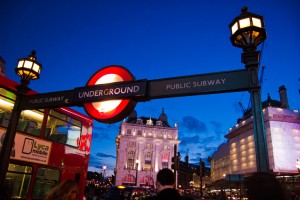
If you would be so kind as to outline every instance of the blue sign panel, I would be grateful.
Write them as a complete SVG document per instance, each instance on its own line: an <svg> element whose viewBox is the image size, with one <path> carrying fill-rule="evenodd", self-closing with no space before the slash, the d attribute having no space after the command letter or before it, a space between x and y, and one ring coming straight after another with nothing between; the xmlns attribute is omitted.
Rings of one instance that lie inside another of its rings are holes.
<svg viewBox="0 0 300 200"><path fill-rule="evenodd" d="M149 82L148 91L148 95L151 99L156 98L163 98L184 96L195 95L216 93L227 92L242 91L249 90L249 85L248 74L246 70L240 70L236 71L230 71L218 73L205 74L189 76L180 77L164 79L154 80Z"/></svg>

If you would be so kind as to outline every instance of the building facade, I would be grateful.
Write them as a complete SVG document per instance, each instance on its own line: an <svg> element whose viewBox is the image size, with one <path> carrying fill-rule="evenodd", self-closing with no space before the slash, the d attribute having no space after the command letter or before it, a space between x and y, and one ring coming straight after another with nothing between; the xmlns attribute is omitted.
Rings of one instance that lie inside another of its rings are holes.
<svg viewBox="0 0 300 200"><path fill-rule="evenodd" d="M172 161L171 160L174 155L174 147L179 145L177 123L172 127L169 125L167 116L162 108L162 112L158 119L149 117L138 117L136 111L133 111L128 118L121 123L120 127L120 131L116 139L116 147L117 153L115 179L116 185L133 185L150 188L153 188L156 181L156 175L159 170L163 168L171 168Z"/></svg>
<svg viewBox="0 0 300 200"><path fill-rule="evenodd" d="M296 167L296 163L300 156L300 116L298 110L291 110L289 107L287 95L285 86L280 86L279 91L280 101L272 100L270 96L262 104L268 152L269 164L270 171L280 177L280 176L291 177L290 181L296 183L297 181L300 185L300 179L298 170ZM217 150L213 155L212 164L211 163L212 180L216 181L224 177L223 174L243 174L245 177L257 171L256 164L256 157L252 115L250 111L249 111L244 114L243 119L239 119L237 125L229 129L229 133L225 136L229 141Z"/></svg>
<svg viewBox="0 0 300 200"><path fill-rule="evenodd" d="M231 170L230 169L230 148L229 143L224 143L218 147L218 150L213 154L213 158L211 162L211 180L214 181L222 179L226 174L230 174Z"/></svg>
<svg viewBox="0 0 300 200"><path fill-rule="evenodd" d="M177 171L178 183L178 189L180 190L184 190L184 192L197 193L206 193L206 189L209 184L211 183L210 178L210 167L205 167L204 161L203 163L204 165L200 166L200 164L193 164L189 163L189 157L187 154L184 161L180 161L179 166L178 173ZM201 189L202 186L202 191Z"/></svg>

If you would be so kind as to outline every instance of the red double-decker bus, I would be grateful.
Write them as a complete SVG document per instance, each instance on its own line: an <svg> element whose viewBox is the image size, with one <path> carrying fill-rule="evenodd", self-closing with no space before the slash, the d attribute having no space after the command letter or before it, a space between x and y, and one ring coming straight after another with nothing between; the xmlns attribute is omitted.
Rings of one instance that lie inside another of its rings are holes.
<svg viewBox="0 0 300 200"><path fill-rule="evenodd" d="M72 179L78 182L79 187L77 199L83 200L86 182L86 178L90 153L93 120L89 117L78 112L70 108L57 108L53 109L23 110L21 114L17 127L17 131L14 144L12 150L5 183L7 195L9 199L24 199L33 200L44 199L45 195L52 187L66 179ZM0 151L2 148L4 139L14 103L17 83L0 74ZM33 94L37 92L31 90L27 94Z"/></svg>

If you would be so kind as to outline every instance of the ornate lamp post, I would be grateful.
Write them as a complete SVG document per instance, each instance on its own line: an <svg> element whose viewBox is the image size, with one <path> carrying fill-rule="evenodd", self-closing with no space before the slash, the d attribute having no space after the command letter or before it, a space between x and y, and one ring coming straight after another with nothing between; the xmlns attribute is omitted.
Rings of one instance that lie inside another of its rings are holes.
<svg viewBox="0 0 300 200"><path fill-rule="evenodd" d="M138 186L138 171L139 161L137 158L136 163L136 173L135 186Z"/></svg>
<svg viewBox="0 0 300 200"><path fill-rule="evenodd" d="M5 185L6 173L9 165L9 161L16 133L18 123L21 112L22 111L20 107L22 102L23 97L30 89L27 87L31 80L39 79L41 68L42 70L42 65L36 61L35 51L32 51L31 55L26 58L18 59L18 64L14 71L21 77L21 84L17 88L16 98L14 106L11 115L10 121L4 138L3 145L0 156L1 165L0 178L0 197L5 194Z"/></svg>
<svg viewBox="0 0 300 200"><path fill-rule="evenodd" d="M299 174L300 172L300 160L298 159L297 158L296 165L296 169L297 167Z"/></svg>
<svg viewBox="0 0 300 200"><path fill-rule="evenodd" d="M254 132L255 148L256 152L256 164L258 172L269 172L269 162L268 155L266 138L266 134L264 126L264 122L262 110L261 99L261 89L259 80L258 75L260 56L260 51L256 51L256 47L263 42L266 38L266 32L264 28L264 21L262 16L248 12L247 7L244 7L241 14L237 17L230 23L229 27L231 31L231 35L230 39L232 43L232 45L243 49L242 57L242 63L244 63L247 70L250 84L250 91L252 107L253 122Z"/></svg>

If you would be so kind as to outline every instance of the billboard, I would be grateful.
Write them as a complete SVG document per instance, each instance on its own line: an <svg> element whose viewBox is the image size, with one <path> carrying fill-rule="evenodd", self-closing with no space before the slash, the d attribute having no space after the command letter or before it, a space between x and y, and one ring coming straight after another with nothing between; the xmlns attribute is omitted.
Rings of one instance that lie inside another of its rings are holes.
<svg viewBox="0 0 300 200"><path fill-rule="evenodd" d="M50 156L51 148L51 142L50 142L32 137L28 135L24 135L19 133L17 133L15 137L15 139L10 158L12 159L29 162L41 164L48 164ZM0 129L0 151L2 150L3 142L5 135L5 131L4 129Z"/></svg>

